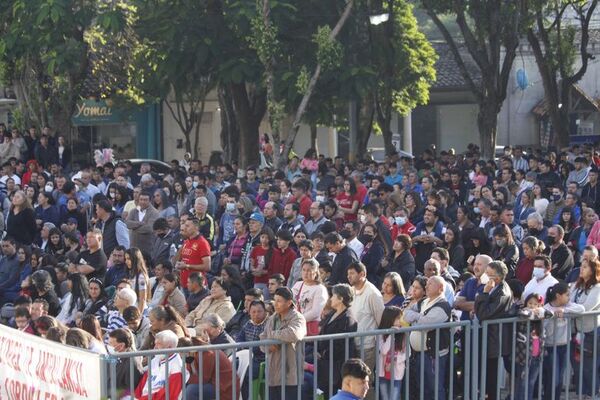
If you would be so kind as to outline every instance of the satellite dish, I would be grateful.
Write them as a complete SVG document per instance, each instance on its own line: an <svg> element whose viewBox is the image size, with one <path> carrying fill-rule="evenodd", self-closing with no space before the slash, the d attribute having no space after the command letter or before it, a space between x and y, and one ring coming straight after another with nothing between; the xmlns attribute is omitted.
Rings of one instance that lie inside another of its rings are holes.
<svg viewBox="0 0 600 400"><path fill-rule="evenodd" d="M516 78L517 86L518 86L520 90L524 91L529 85L529 83L526 71L522 68L521 68L517 70L516 74Z"/></svg>

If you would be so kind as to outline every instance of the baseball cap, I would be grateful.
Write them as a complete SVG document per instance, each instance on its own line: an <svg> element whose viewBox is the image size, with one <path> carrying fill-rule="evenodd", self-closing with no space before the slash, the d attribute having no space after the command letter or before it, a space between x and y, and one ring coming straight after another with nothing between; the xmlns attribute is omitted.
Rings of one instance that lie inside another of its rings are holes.
<svg viewBox="0 0 600 400"><path fill-rule="evenodd" d="M264 217L261 213L257 212L251 213L250 220L254 220L261 223L262 224L264 224L265 220L264 221Z"/></svg>

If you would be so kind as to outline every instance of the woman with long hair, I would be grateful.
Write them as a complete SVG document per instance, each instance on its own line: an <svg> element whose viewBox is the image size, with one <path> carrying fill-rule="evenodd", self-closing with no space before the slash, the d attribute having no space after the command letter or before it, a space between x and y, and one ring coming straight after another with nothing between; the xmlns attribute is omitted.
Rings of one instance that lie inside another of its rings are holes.
<svg viewBox="0 0 600 400"><path fill-rule="evenodd" d="M161 303L164 306L169 305L172 307L183 317L187 314L186 301L185 297L183 293L179 288L179 279L174 273L168 273L164 275L161 283L164 289L163 297Z"/></svg>
<svg viewBox="0 0 600 400"><path fill-rule="evenodd" d="M150 332L147 336L145 341L140 350L144 350L153 349L155 344L155 335L162 331L169 330L175 333L180 338L187 337L189 336L185 322L183 319L175 309L169 305L164 306L160 305L150 310L148 315L151 325Z"/></svg>
<svg viewBox="0 0 600 400"><path fill-rule="evenodd" d="M107 305L108 303L108 296L106 293L102 280L95 278L91 278L88 283L89 291L89 296L86 302L83 312L84 315L90 315L94 316L98 318L102 318L108 311Z"/></svg>
<svg viewBox="0 0 600 400"><path fill-rule="evenodd" d="M503 261L508 269L508 276L509 278L513 277L516 269L520 254L519 249L514 240L511 229L505 224L500 224L495 228L493 233L494 237L494 244L492 248L492 258L495 260Z"/></svg>
<svg viewBox="0 0 600 400"><path fill-rule="evenodd" d="M317 335L319 331L319 323L321 319L321 314L328 299L328 295L327 290L321 281L319 270L319 265L317 261L313 259L303 260L301 276L302 280L295 283L292 289L295 301L298 307L298 311L305 317L307 329L307 335L312 336Z"/></svg>
<svg viewBox="0 0 600 400"><path fill-rule="evenodd" d="M88 282L85 276L79 273L69 274L67 278L67 287L71 290L63 297L63 305L60 314L56 317L60 322L68 326L73 326L75 322L78 313L84 310L86 302L89 297L89 289Z"/></svg>
<svg viewBox="0 0 600 400"><path fill-rule="evenodd" d="M37 230L34 209L23 191L18 191L14 194L8 214L6 225L6 229L7 235L13 237L17 243L31 245L35 237Z"/></svg>
<svg viewBox="0 0 600 400"><path fill-rule="evenodd" d="M536 212L534 205L534 195L533 190L525 190L519 197L519 201L516 202L514 208L515 221L524 227L527 227L527 217L534 212Z"/></svg>
<svg viewBox="0 0 600 400"><path fill-rule="evenodd" d="M34 302L36 298L41 298L47 301L49 305L48 314L55 317L61 310L60 302L54 288L55 286L53 281L49 272L45 270L38 270L31 275L30 279L31 297Z"/></svg>
<svg viewBox="0 0 600 400"><path fill-rule="evenodd" d="M523 255L518 262L515 272L515 278L525 285L532 279L535 257L541 254L544 248L544 243L533 236L528 236L523 239L521 249L522 247Z"/></svg>
<svg viewBox="0 0 600 400"><path fill-rule="evenodd" d="M180 180L176 180L173 185L174 191L173 196L175 204L177 207L178 214L181 215L187 212L186 205L188 204L188 200L189 194L185 181Z"/></svg>
<svg viewBox="0 0 600 400"><path fill-rule="evenodd" d="M137 295L139 312L143 314L149 300L150 300L149 279L145 261L140 249L133 247L126 250L125 255L125 262L127 269L127 278Z"/></svg>
<svg viewBox="0 0 600 400"><path fill-rule="evenodd" d="M571 207L566 206L561 209L559 219L559 225L563 227L564 231L564 238L569 239L571 234L578 226L578 224L575 218L575 215Z"/></svg>
<svg viewBox="0 0 600 400"><path fill-rule="evenodd" d="M600 365L600 356L593 360L594 350L596 346L594 342L598 338L597 330L600 325L600 315L594 315L575 319L576 332L583 333L583 348L580 355L583 359L583 384L578 388L582 388L583 393L578 393L578 395L592 396L598 393L598 388L600 381L597 376ZM570 298L572 302L583 306L586 312L600 311L600 261L596 260L589 260L583 259L581 265L579 279L571 289ZM580 361L573 357L572 364L576 370L574 376L579 377L580 373L579 369ZM592 386L595 379L595 387Z"/></svg>
<svg viewBox="0 0 600 400"><path fill-rule="evenodd" d="M336 196L335 201L338 206L339 210L344 214L344 222L355 221L357 220L357 215L359 207L363 200L358 197L356 185L352 177L344 180L343 186L343 190Z"/></svg>
<svg viewBox="0 0 600 400"><path fill-rule="evenodd" d="M403 282L401 276L396 272L388 272L384 277L381 290L385 307L386 306L396 306L400 307L404 302L405 291Z"/></svg>
<svg viewBox="0 0 600 400"><path fill-rule="evenodd" d="M50 229L48 243L46 247L46 252L49 254L54 255L58 258L64 259L67 250L63 240L62 232L57 227Z"/></svg>
<svg viewBox="0 0 600 400"><path fill-rule="evenodd" d="M462 273L466 267L465 250L462 244L461 233L458 227L454 225L448 225L444 237L444 246L448 251L450 258L450 262L455 269L459 272Z"/></svg>
<svg viewBox="0 0 600 400"><path fill-rule="evenodd" d="M166 192L162 189L157 189L154 193L152 203L153 205L159 213L159 218L165 218L177 215L175 208L170 205L169 197Z"/></svg>
<svg viewBox="0 0 600 400"><path fill-rule="evenodd" d="M227 265L222 267L221 274L221 278L230 285L226 295L231 296L231 300L235 308L237 309L243 304L245 292L240 271L239 272L239 268L233 265Z"/></svg>
<svg viewBox="0 0 600 400"><path fill-rule="evenodd" d="M317 341L317 348L318 353L317 364L317 377L318 387L325 392L325 398L330 398L341 388L342 378L341 369L345 360L346 348L347 350L348 358L352 358L356 355L355 340L336 339L331 341ZM357 323L352 313L349 309L354 299L354 290L347 284L336 284L331 289L332 294L330 300L330 305L331 311L322 318L320 325L320 335L355 332L357 331ZM332 388L331 394L329 391L330 384ZM332 379L328 378L332 372Z"/></svg>
<svg viewBox="0 0 600 400"><path fill-rule="evenodd" d="M423 221L424 209L422 202L421 197L418 192L410 192L405 195L404 201L405 205L409 213L408 217L412 224L416 226L418 223Z"/></svg>

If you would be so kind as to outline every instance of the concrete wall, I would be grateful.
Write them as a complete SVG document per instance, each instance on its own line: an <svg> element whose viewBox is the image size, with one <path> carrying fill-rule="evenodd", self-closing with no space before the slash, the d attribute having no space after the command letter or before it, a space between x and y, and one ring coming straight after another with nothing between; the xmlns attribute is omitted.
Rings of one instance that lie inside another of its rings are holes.
<svg viewBox="0 0 600 400"><path fill-rule="evenodd" d="M437 145L439 149L448 149L452 148L459 152L465 151L468 143L479 143L479 139L477 125L477 106L473 104L463 104L461 105L449 105L436 107L438 115L438 136ZM413 131L413 136L419 133Z"/></svg>

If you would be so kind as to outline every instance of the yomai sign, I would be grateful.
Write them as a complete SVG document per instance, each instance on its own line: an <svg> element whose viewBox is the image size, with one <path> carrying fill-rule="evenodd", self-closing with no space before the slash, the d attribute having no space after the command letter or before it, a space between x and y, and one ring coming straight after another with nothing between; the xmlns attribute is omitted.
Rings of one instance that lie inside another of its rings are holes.
<svg viewBox="0 0 600 400"><path fill-rule="evenodd" d="M76 105L76 110L72 118L73 125L86 126L108 124L117 124L127 119L123 114L116 110L113 110L111 100L106 101L102 100L98 101L92 100L83 100Z"/></svg>

